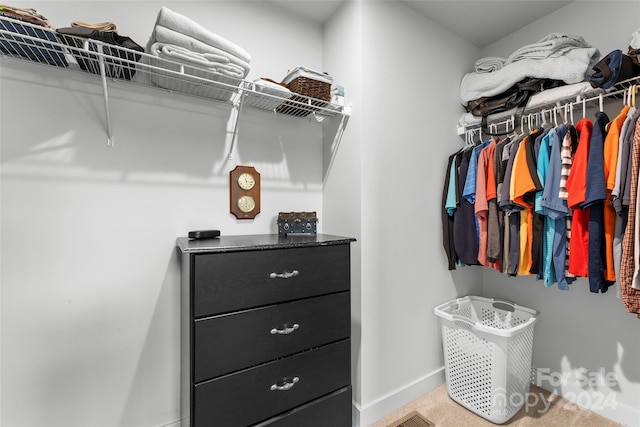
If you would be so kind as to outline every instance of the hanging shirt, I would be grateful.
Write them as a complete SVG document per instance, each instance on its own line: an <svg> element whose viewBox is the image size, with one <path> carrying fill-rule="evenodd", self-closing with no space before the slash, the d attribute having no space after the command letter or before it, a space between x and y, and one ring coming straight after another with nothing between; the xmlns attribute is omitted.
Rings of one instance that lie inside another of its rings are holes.
<svg viewBox="0 0 640 427"><path fill-rule="evenodd" d="M443 191L443 203L441 216L443 231L443 246L448 262L448 270L455 270L458 259L457 255L455 251L455 246L453 230L453 215L456 205L455 200L456 198L454 194L453 199L453 208L450 214L447 206L450 202L449 197L449 193L452 186L455 192L455 182L456 176L455 172L457 169L456 159L459 159L460 155L456 152L450 156L447 165L447 170L445 176L445 181Z"/></svg>
<svg viewBox="0 0 640 427"><path fill-rule="evenodd" d="M544 220L543 216L535 212L535 196L543 187L537 169L537 161L543 138L547 135L551 128L540 129L540 132L536 134L535 138L527 157L528 165L532 178L536 184L536 189L530 196L532 199L531 217L532 221L531 234L531 266L529 272L537 275L537 278L541 278L540 274L541 252L542 236L544 225Z"/></svg>
<svg viewBox="0 0 640 427"><path fill-rule="evenodd" d="M616 168L616 175L614 187L611 192L612 200L612 204L616 212L620 215L624 190L627 183L629 161L631 153L631 146L634 134L635 124L640 114L640 110L633 107L628 110L627 117L622 128L620 135Z"/></svg>
<svg viewBox="0 0 640 427"><path fill-rule="evenodd" d="M572 212L571 232L569 256L569 272L574 275L584 277L588 277L588 232L589 208L581 209L580 206L585 200L586 196L586 184L589 144L593 127L591 120L587 118L583 118L576 125L576 129L579 134L579 142L573 159L570 173L566 185L568 196L568 205Z"/></svg>
<svg viewBox="0 0 640 427"><path fill-rule="evenodd" d="M541 139L537 160L537 170L540 181L543 183L543 190L537 191L535 197L534 212L543 217L543 229L541 237L541 247L540 251L541 257L541 267L539 271L538 278L543 280L544 285L548 287L556 282L555 274L552 268L552 258L553 244L555 229L555 221L547 216L542 205L544 190L547 186L547 179L549 172L550 157L553 144L556 143L556 138L557 134L555 129L550 129L548 133ZM559 164L560 158L558 149L557 163Z"/></svg>
<svg viewBox="0 0 640 427"><path fill-rule="evenodd" d="M542 189L535 167L534 150L535 137L539 134L540 130L535 130L523 139L518 148L514 162L510 185L510 196L514 203L524 208L520 216L520 251L518 273L520 275L527 275L531 273L532 261L533 217L533 204L535 195L535 191Z"/></svg>
<svg viewBox="0 0 640 427"><path fill-rule="evenodd" d="M457 167L455 167L456 161L460 156L457 152L449 157L446 180L445 183L445 203L444 208L448 215L452 216L457 208L458 204L457 177Z"/></svg>
<svg viewBox="0 0 640 427"><path fill-rule="evenodd" d="M563 146L571 147L571 134L568 126L562 125L557 129L555 139L552 144L549 162L549 168L543 191L542 204L546 219L552 223L553 233L552 242L551 265L545 265L542 269L551 268L552 272L545 275L545 287L553 284L552 279L554 275L560 290L568 290L570 281L566 277L567 261L567 220L569 212L566 200L559 197L560 180L563 173L563 163L570 166L572 158L570 148L566 154L570 157L563 159L561 153Z"/></svg>
<svg viewBox="0 0 640 427"><path fill-rule="evenodd" d="M475 204L476 192L477 166L480 153L490 142L490 140L486 140L472 149L471 156L469 161L468 172L465 179L464 183L464 187L462 195L470 203Z"/></svg>
<svg viewBox="0 0 640 427"><path fill-rule="evenodd" d="M492 200L490 197L492 193L488 189L489 209L488 234L487 257L489 261L493 262L498 261L500 271L505 272L505 266L503 260L501 260L503 252L504 224L504 212L498 208L499 204L500 192L504 178L504 169L508 160L503 160L503 149L511 140L508 136L505 139L497 143L494 151L493 160L493 164L495 183L495 196Z"/></svg>
<svg viewBox="0 0 640 427"><path fill-rule="evenodd" d="M590 291L595 293L600 292L605 293L613 282L604 279L605 262L604 229L603 225L604 217L604 201L606 197L606 186L604 170L604 141L606 132L605 128L609 122L608 116L603 112L597 112L589 145L585 199L581 205L582 209L589 208L588 233L588 272Z"/></svg>
<svg viewBox="0 0 640 427"><path fill-rule="evenodd" d="M593 128L593 124L591 120L587 118L582 118L576 125L576 129L579 135L579 143L572 162L571 170L566 183L567 193L567 199L569 208L576 209L585 201L586 197L587 165L588 165L589 145Z"/></svg>
<svg viewBox="0 0 640 427"><path fill-rule="evenodd" d="M630 171L628 167L630 165L631 147L633 141L635 125L640 113L640 109L631 108L625 121L620 138L619 156L616 168L616 184L612 194L612 205L617 214L614 233L613 250L615 276L620 284L622 253L622 244L624 232L627 226L628 208L628 199L623 203L625 199L623 195L628 182L626 178L630 178ZM622 297L620 286L617 287L618 297Z"/></svg>
<svg viewBox="0 0 640 427"><path fill-rule="evenodd" d="M630 231L624 234L622 246L622 255L620 279L622 297L625 308L628 312L635 313L640 317L640 290L633 288L632 283L634 271L634 255L635 233ZM629 210L627 230L635 230L636 226L636 207L638 180L638 174L640 171L640 120L637 120L635 126L631 160L631 180L630 187L631 201L629 205Z"/></svg>
<svg viewBox="0 0 640 427"><path fill-rule="evenodd" d="M618 167L618 156L621 151L621 146L620 142L622 135L622 129L627 120L630 107L625 105L618 116L613 119L608 128L607 134L604 143L603 151L605 180L606 184L606 199L604 203L604 244L605 248L604 259L604 276L605 280L612 283L616 281L616 272L614 256L614 242L617 218L616 211L613 205L613 190L616 185L616 180L620 171Z"/></svg>
<svg viewBox="0 0 640 427"><path fill-rule="evenodd" d="M476 231L476 223L473 205L467 199L462 196L463 187L459 184L459 205L454 214L454 238L455 250L459 259L463 264L470 265L477 265L477 255L478 249ZM465 182L468 172L470 159L472 154L472 150L467 150L462 153L458 177L458 182L461 183Z"/></svg>
<svg viewBox="0 0 640 427"><path fill-rule="evenodd" d="M495 199L495 177L493 171L493 157L497 141L491 140L487 146L481 151L478 159L476 185L476 197L474 207L478 225L479 241L477 259L480 264L492 268L498 269L498 265L494 262L490 262L487 257L488 235L489 204L488 197Z"/></svg>

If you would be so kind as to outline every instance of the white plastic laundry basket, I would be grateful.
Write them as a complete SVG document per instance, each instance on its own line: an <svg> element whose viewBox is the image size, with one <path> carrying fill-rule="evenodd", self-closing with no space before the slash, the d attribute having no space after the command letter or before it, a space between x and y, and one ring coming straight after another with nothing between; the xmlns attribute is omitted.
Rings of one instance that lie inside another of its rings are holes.
<svg viewBox="0 0 640 427"><path fill-rule="evenodd" d="M493 423L501 424L507 421L519 411L526 400L529 391L534 322L535 324L539 312L515 304L509 301L473 296L467 296L442 304L434 309L436 315L441 318L442 335L445 364L445 374L448 394L456 402Z"/></svg>

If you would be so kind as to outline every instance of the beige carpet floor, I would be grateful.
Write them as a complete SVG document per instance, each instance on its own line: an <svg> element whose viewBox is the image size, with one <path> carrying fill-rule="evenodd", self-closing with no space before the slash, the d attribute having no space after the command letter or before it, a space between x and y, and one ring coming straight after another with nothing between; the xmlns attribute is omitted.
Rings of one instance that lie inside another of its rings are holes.
<svg viewBox="0 0 640 427"><path fill-rule="evenodd" d="M567 427L571 426L580 427L621 427L621 425L590 411L578 407L569 401L532 384L529 392L539 396L538 404L534 406L535 401L532 397L530 407L524 406L513 418L501 425L519 427ZM455 402L448 396L445 383L439 387L379 420L369 427L387 427L413 411L417 412L439 427L490 427L496 425L468 410Z"/></svg>

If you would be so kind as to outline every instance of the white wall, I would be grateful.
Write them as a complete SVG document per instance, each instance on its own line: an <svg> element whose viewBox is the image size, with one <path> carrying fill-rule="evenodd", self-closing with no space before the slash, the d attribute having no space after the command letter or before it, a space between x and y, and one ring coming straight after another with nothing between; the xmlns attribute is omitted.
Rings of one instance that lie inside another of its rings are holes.
<svg viewBox="0 0 640 427"><path fill-rule="evenodd" d="M541 283L529 277L510 278L483 268L483 292L485 296L506 298L540 311L540 319L535 328L533 366L539 370L542 386L566 397L573 402L591 409L628 426L640 426L640 365L634 362L640 360L640 340L638 336L638 319L626 312L614 288L604 294L593 294L589 292L587 279L578 279L568 292L559 291L556 286L547 290ZM529 25L482 50L482 56L507 56L517 48L537 41L551 32L562 32L581 36L604 55L617 48L626 53L632 32L639 27L640 3L633 1L576 1L549 16ZM620 100L606 103L606 111L611 119L618 114L622 105ZM561 380L548 380L548 374L565 377ZM595 111L591 109L586 116L593 118ZM608 25L606 17L612 17Z"/></svg>
<svg viewBox="0 0 640 427"><path fill-rule="evenodd" d="M362 359L361 342L362 317L361 254L362 241L361 228L362 206L361 196L362 176L362 139L361 135L362 123L362 66L361 62L362 28L360 2L345 2L329 21L324 26L324 64L327 69L331 69L336 83L342 85L345 89L349 107L353 107L354 114L344 123L331 122L324 125L324 144L325 155L323 161L326 179L323 194L324 226L338 234L354 237L358 240L351 244L352 289L351 294L351 326L353 402L357 405L361 402L362 382L362 374L361 363ZM346 133L340 133L340 126L346 126ZM354 405L354 420L359 414Z"/></svg>
<svg viewBox="0 0 640 427"><path fill-rule="evenodd" d="M218 228L225 234L276 233L275 218L283 210L318 210L323 230L322 172L322 126L305 120L245 109L233 158L227 162L229 107L121 82L109 82L115 148L107 148L103 99L98 77L5 59L0 62L0 119L1 343L0 424L7 427L68 426L175 426L179 417L179 268L175 239L193 229ZM145 45L160 7L165 5L239 44L253 55L250 80L261 76L282 79L288 69L300 65L322 69L322 27L260 2L68 2L28 2L60 28L75 20L116 22L121 33ZM262 175L262 212L255 220L240 222L228 213L228 172L237 164L253 164Z"/></svg>
<svg viewBox="0 0 640 427"><path fill-rule="evenodd" d="M362 2L362 106L357 109L361 116L362 208L362 328L360 425L365 426L443 382L443 362L437 317L432 313L435 306L459 295L481 291L481 278L470 269L448 272L442 244L440 205L446 157L462 145L455 133L455 124L461 108L456 97L462 75L478 52L476 48L398 2Z"/></svg>

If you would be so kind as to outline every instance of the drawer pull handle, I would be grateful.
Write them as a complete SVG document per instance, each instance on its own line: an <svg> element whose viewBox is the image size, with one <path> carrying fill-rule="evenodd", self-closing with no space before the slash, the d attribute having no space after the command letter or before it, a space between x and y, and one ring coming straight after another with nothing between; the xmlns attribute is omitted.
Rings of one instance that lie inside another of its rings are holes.
<svg viewBox="0 0 640 427"><path fill-rule="evenodd" d="M286 327L283 329L279 329L275 328L271 329L270 333L273 335L278 334L283 335L287 335L292 333L300 327L300 325L296 323L291 327Z"/></svg>
<svg viewBox="0 0 640 427"><path fill-rule="evenodd" d="M294 377L290 382L286 382L282 385L275 384L271 385L270 390L273 391L285 391L289 390L300 380L299 377Z"/></svg>
<svg viewBox="0 0 640 427"><path fill-rule="evenodd" d="M270 278L280 278L287 279L298 275L300 271L296 270L291 271L293 272L289 272L285 271L284 273L277 273L273 272L270 274Z"/></svg>

